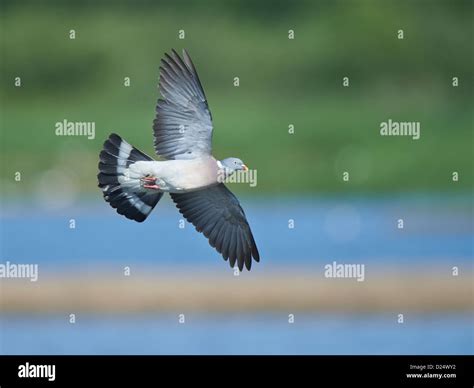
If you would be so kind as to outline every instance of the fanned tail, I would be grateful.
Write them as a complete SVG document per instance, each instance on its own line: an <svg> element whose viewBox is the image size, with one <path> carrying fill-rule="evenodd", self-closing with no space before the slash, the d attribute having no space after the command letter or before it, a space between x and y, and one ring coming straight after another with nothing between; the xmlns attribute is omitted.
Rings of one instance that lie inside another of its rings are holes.
<svg viewBox="0 0 474 388"><path fill-rule="evenodd" d="M151 192L143 188L140 182L141 177L130 172L129 166L138 161L153 161L153 159L132 146L116 134L111 134L104 144L103 149L100 154L99 171L98 177L99 185L103 192L104 198L114 208L116 208L118 213L138 222L143 222L151 212L162 196L163 192Z"/></svg>

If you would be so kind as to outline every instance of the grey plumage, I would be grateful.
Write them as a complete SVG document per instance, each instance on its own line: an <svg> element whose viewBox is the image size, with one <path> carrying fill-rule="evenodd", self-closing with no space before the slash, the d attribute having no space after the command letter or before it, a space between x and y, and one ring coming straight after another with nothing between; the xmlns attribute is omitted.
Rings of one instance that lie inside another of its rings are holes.
<svg viewBox="0 0 474 388"><path fill-rule="evenodd" d="M171 197L176 204L181 214L209 239L210 245L220 252L225 260L230 259L230 266L234 266L236 260L240 271L244 266L250 271L252 257L258 262L260 258L256 244L244 212L237 198L223 183L206 189L183 194L171 193Z"/></svg>
<svg viewBox="0 0 474 388"><path fill-rule="evenodd" d="M153 123L155 151L164 161L155 161L113 133L105 143L100 156L98 180L106 201L121 214L140 223L145 220L165 192L169 192L178 209L188 221L194 225L197 231L203 233L212 245L233 268L236 264L241 271L245 267L250 270L253 259L258 262L260 257L253 235L243 210L237 198L222 182L222 177L228 177L239 170L248 170L245 165L239 158L227 158L218 162L212 155L212 118L204 92L195 67L187 52L183 49L183 59L174 50L161 61L159 86L163 98L158 100L156 111L157 115Z"/></svg>
<svg viewBox="0 0 474 388"><path fill-rule="evenodd" d="M128 183L123 181L125 170L132 164L138 161L152 161L152 158L130 145L115 134L111 134L104 144L103 149L100 154L98 181L103 193L104 198L118 213L138 222L143 222L151 212L163 195L163 192L152 192L139 190L139 188L131 179Z"/></svg>
<svg viewBox="0 0 474 388"><path fill-rule="evenodd" d="M173 49L171 55L166 54L165 58L161 61L159 86L164 99L159 99L156 108L157 115L153 125L155 141L155 148L158 155L167 159L192 159L204 155L210 155L212 148L211 142L212 138L212 119L204 92L193 64L185 50L184 55L186 64Z"/></svg>

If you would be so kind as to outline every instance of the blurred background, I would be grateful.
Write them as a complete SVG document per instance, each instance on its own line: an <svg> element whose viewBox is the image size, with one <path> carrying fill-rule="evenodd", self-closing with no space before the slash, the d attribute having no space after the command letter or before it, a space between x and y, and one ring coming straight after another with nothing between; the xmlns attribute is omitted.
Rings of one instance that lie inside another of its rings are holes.
<svg viewBox="0 0 474 388"><path fill-rule="evenodd" d="M1 154L1 215L0 224L1 262L39 264L39 280L0 279L0 353L5 354L250 354L473 354L473 94L473 2L343 1L152 1L18 2L3 0L1 16ZM119 216L104 202L96 180L99 153L108 134L114 131L143 151L153 156L152 127L156 103L160 58L172 48L188 50L196 66L212 112L214 125L213 152L218 159L236 155L257 172L257 185L231 184L248 216L263 260L248 272L237 274L189 223L182 227L180 216L168 197L163 199L145 223L138 224ZM408 136L379 136L380 123L388 120L420 122L422 136L417 141ZM365 280L324 278L324 266L333 262L365 265ZM95 123L95 137L55 135L55 124L64 120Z"/></svg>

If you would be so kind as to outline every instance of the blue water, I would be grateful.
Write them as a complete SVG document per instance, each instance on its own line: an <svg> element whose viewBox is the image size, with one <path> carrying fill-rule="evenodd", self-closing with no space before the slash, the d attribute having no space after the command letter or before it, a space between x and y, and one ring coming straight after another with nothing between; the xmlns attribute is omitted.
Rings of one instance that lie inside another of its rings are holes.
<svg viewBox="0 0 474 388"><path fill-rule="evenodd" d="M469 199L443 201L418 198L375 200L342 199L326 200L272 200L249 201L244 198L243 203L262 257L261 269L281 264L305 265L318 267L333 260L402 266L423 263L471 264L473 256L472 204ZM209 247L207 240L188 223L184 229L178 228L181 216L168 200L162 201L146 221L141 224L125 219L100 200L85 207L77 206L53 212L18 207L5 213L0 220L3 259L17 262L38 263L42 269L74 266L89 267L100 263L116 265L126 264L195 265L217 269L223 265L221 256ZM69 229L69 219L75 219L75 229ZM398 219L403 219L403 229L397 229ZM289 220L294 220L294 228L288 228Z"/></svg>
<svg viewBox="0 0 474 388"><path fill-rule="evenodd" d="M0 320L0 354L473 354L473 315L451 313L432 315L405 313L405 324L396 323L396 313L383 315L296 315L296 322L289 325L286 315L250 313L239 315L186 315L186 324L178 324L177 316L158 315L77 316L77 324L69 324L66 315L58 316L1 315ZM470 198L453 198L446 200L420 197L363 200L346 198L285 200L279 199L251 201L243 197L242 201L261 253L262 261L253 267L252 277L274 266L288 265L319 270L328 262L337 261L404 269L417 265L428 269L435 265L473 267L473 251L472 203ZM146 222L139 224L119 216L100 199L95 202L52 211L23 203L4 208L0 223L2 261L40 264L40 277L48 273L65 272L75 273L76 268L91 270L114 267L122 273L122 265L133 265L135 273L155 265L179 268L183 271L194 271L189 265L200 268L229 270L227 264L188 223L184 229L179 228L180 215L168 200L161 202ZM75 219L76 229L69 229L69 219ZM403 219L404 229L397 229L398 219ZM290 218L294 223L294 228L288 228Z"/></svg>
<svg viewBox="0 0 474 388"><path fill-rule="evenodd" d="M408 315L404 324L397 323L395 317L387 315L371 316L336 316L296 315L294 324L289 324L285 315L257 315L251 316L197 316L187 315L185 324L179 324L177 316L117 316L106 318L79 316L75 324L69 324L66 316L42 317L12 317L0 319L2 337L0 353L5 354L474 354L472 316L464 315L445 317L438 315L417 316Z"/></svg>

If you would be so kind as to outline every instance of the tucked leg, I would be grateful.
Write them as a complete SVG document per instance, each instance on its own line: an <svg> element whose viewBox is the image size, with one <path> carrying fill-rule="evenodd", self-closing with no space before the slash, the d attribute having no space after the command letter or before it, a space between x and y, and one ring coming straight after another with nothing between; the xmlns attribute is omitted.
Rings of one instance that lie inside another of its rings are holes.
<svg viewBox="0 0 474 388"><path fill-rule="evenodd" d="M141 184L143 188L148 189L155 190L159 190L160 188L156 183L157 179L156 177L148 176L141 178Z"/></svg>

